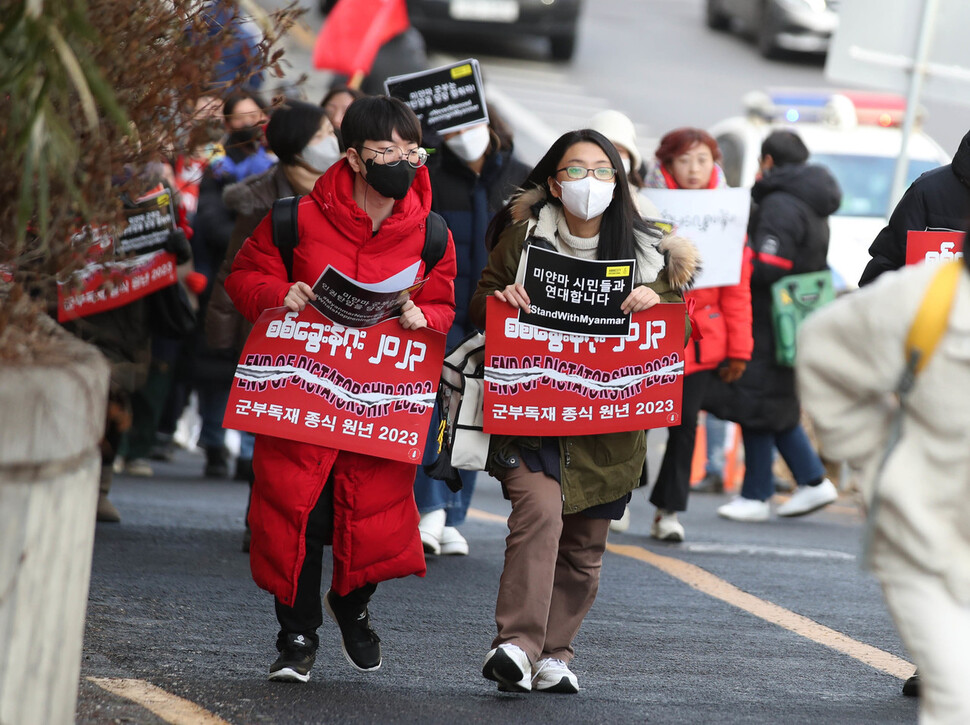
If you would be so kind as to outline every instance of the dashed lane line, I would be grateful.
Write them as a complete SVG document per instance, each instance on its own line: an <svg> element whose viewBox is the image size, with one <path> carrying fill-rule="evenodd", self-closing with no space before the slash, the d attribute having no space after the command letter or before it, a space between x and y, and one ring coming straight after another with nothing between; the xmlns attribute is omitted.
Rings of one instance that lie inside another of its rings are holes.
<svg viewBox="0 0 970 725"><path fill-rule="evenodd" d="M892 654L853 639L846 635L773 603L759 598L740 589L700 567L676 558L657 554L638 546L611 544L607 543L607 551L646 563L681 581L699 591L817 643L853 658L873 668L904 680L914 672L914 665ZM470 508L468 515L477 519L497 523L506 523L505 517Z"/></svg>
<svg viewBox="0 0 970 725"><path fill-rule="evenodd" d="M229 725L228 722L190 701L169 693L164 690L144 681L135 679L107 678L87 677L89 681L111 693L134 702L172 725Z"/></svg>

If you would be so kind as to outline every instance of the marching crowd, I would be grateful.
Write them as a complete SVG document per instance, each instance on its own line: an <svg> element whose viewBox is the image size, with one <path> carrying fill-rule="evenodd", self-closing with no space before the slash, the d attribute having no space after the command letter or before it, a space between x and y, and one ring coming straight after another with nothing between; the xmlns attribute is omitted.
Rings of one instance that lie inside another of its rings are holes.
<svg viewBox="0 0 970 725"><path fill-rule="evenodd" d="M809 151L794 131L775 131L764 140L739 281L719 288L691 288L702 261L692 243L663 227L640 188L706 190L726 187L717 142L701 128L678 128L663 136L652 160L643 160L631 120L614 110L597 113L585 128L563 134L531 170L514 155L511 131L493 107L486 122L439 135L428 134L406 103L337 85L317 103L280 97L269 107L254 89L206 97L196 105L197 123L211 131L207 142L144 171L146 189L160 180L176 194L180 227L171 234L179 262L205 276L194 327L178 339L146 333L144 311L123 308L79 321L77 333L101 346L113 363L112 409L105 438L98 521L117 522L121 516L108 499L113 472L151 476L152 461L172 457L176 427L192 392L197 396L206 477L245 480L251 490L243 543L257 584L274 595L279 631L270 679L306 682L314 663L324 611L340 626L347 662L362 672L381 667L380 639L369 622L368 603L382 580L425 572L425 555L468 555L471 547L460 531L474 491L474 475L463 471L457 493L412 464L268 436L242 433L233 471L222 422L236 365L250 327L265 309L285 306L298 313L315 297L310 286L328 264L361 283L378 282L415 263L428 280L400 310L403 330L432 329L447 334L449 348L485 324L486 298L528 310L521 259L532 243L584 260L637 259L637 277L622 312L641 312L660 302L683 302L687 311L681 423L668 429L666 449L649 498L656 510L650 536L663 541L682 542L699 415L705 414L713 442L725 420L740 424L746 468L740 494L717 509L719 516L743 523L770 519L775 455L783 458L798 486L776 512L781 517L807 515L837 500L838 491L802 422L803 401L826 455L860 467L866 493L881 478L870 555L903 638L920 667L925 722L966 722L970 709L963 685L970 674L970 583L965 406L948 393L968 375L967 280L956 295L951 326L904 408L905 425L892 456L878 465L893 415L892 397L906 365L903 340L933 274L929 267L895 273L817 312L804 325L796 368L776 362L771 287L785 276L826 270L828 219L842 201L838 183L825 168L809 163ZM628 526L630 493L652 482L645 461L647 431L582 436L492 436L486 468L510 502L505 559L495 609L496 633L481 673L504 691L579 692L572 643L596 595L608 532ZM970 133L949 166L923 176L909 190L876 243L863 283L903 266L906 229L966 229L970 213ZM276 246L270 213L275 200L298 195L298 240L289 269ZM451 233L442 259L432 266L422 256L429 211L443 215ZM324 594L321 581L325 546L333 547L333 579ZM697 490L717 489L717 463ZM430 434L425 459L433 457L436 436Z"/></svg>

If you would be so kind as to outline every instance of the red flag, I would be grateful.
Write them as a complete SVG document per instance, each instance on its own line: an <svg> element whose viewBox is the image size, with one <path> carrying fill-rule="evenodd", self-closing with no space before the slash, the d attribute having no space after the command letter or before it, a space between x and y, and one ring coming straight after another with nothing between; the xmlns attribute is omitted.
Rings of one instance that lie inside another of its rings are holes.
<svg viewBox="0 0 970 725"><path fill-rule="evenodd" d="M405 0L339 0L324 23L318 36L313 53L313 63L315 68L335 71L352 77L369 73L379 49L386 41L403 32L410 26Z"/></svg>

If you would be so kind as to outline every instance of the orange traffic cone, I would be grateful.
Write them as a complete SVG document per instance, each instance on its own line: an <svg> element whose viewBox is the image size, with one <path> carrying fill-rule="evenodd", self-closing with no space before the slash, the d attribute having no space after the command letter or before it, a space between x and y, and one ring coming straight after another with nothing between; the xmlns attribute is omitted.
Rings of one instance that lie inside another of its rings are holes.
<svg viewBox="0 0 970 725"><path fill-rule="evenodd" d="M707 452L706 428L702 417L697 424L695 442L691 465L690 483L693 484L700 481L704 478L706 472Z"/></svg>
<svg viewBox="0 0 970 725"><path fill-rule="evenodd" d="M740 447L741 440L740 427L734 423L730 423L727 427L725 445L725 464L722 478L725 492L732 492L742 484L745 470L743 451Z"/></svg>

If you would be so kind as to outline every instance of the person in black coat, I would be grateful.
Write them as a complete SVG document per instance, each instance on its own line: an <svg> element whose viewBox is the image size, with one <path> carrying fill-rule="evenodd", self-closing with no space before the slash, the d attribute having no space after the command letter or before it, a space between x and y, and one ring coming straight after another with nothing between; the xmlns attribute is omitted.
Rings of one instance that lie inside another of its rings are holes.
<svg viewBox="0 0 970 725"><path fill-rule="evenodd" d="M879 233L868 250L872 258L866 267L859 281L860 287L870 283L885 271L898 269L905 265L907 236L908 231L967 231L970 218L970 131L963 138L951 163L924 173L911 184L896 206L887 225Z"/></svg>
<svg viewBox="0 0 970 725"><path fill-rule="evenodd" d="M490 107L490 121L443 135L429 165L432 188L432 209L445 217L456 246L457 275L454 281L455 299L455 320L446 338L449 350L476 329L468 318L469 305L489 256L484 241L489 222L523 182L531 169L513 156L511 131ZM468 554L468 545L456 528L464 521L473 491L474 476L460 471L464 487L457 494L451 493L443 481L430 479L419 466L415 484L415 497L421 517L419 528L426 552L433 554ZM436 417L432 422L425 462L433 461L437 451L436 435L438 422Z"/></svg>
<svg viewBox="0 0 970 725"><path fill-rule="evenodd" d="M197 210L192 225L193 234L191 240L197 270L211 280L215 279L228 247L236 215L223 201L223 192L229 186L251 176L265 172L275 164L275 159L267 154L262 142L264 125L268 120L262 100L253 92L235 92L226 99L223 108L226 135L224 143L225 155L214 158L206 169L200 184ZM207 346L204 322L212 288L211 284L200 297L199 326L182 346L178 365L180 386L173 392L172 410L163 427L174 432L174 424L191 389L196 390L202 424L199 442L206 454L203 476L222 479L229 475L229 458L222 421L230 390L237 358L225 350L213 350Z"/></svg>
<svg viewBox="0 0 970 725"><path fill-rule="evenodd" d="M747 229L752 256L751 296L754 349L743 377L732 385L729 410L717 412L741 424L745 451L745 474L741 495L718 509L719 516L740 521L766 521L770 515L769 500L774 492L771 473L773 450L776 446L800 485L789 501L777 509L780 516L805 515L837 499L836 487L826 478L823 465L800 423L800 406L795 387L794 369L775 364L771 286L786 275L826 270L829 233L827 217L839 208L842 195L838 183L825 167L805 164L809 153L799 136L791 131L775 131L766 138L761 148L761 177L752 188L752 211Z"/></svg>

